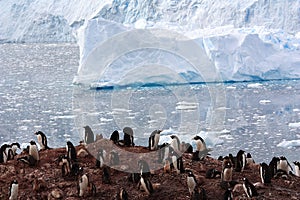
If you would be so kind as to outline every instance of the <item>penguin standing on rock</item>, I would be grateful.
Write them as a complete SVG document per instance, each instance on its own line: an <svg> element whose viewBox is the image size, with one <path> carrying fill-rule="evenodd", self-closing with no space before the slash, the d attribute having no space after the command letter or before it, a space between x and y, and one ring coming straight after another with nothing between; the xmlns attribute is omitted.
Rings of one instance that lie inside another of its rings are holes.
<svg viewBox="0 0 300 200"><path fill-rule="evenodd" d="M293 162L295 166L295 175L299 177L300 177L300 162L296 161Z"/></svg>
<svg viewBox="0 0 300 200"><path fill-rule="evenodd" d="M172 164L173 168L176 170L177 174L184 173L184 170L182 157L180 157L173 149L170 153Z"/></svg>
<svg viewBox="0 0 300 200"><path fill-rule="evenodd" d="M224 200L233 200L233 194L231 189L229 188L225 191L224 196Z"/></svg>
<svg viewBox="0 0 300 200"><path fill-rule="evenodd" d="M273 157L269 164L269 167L271 171L271 175L273 178L275 174L276 176L277 172L277 168L279 164L280 159L278 158L280 157Z"/></svg>
<svg viewBox="0 0 300 200"><path fill-rule="evenodd" d="M64 155L61 155L58 159L59 165L61 166L62 172L62 176L65 176L70 174L71 172L71 167L70 158L69 160L68 156Z"/></svg>
<svg viewBox="0 0 300 200"><path fill-rule="evenodd" d="M240 172L244 170L246 165L246 156L245 151L241 150L237 153L236 160L235 171L238 172Z"/></svg>
<svg viewBox="0 0 300 200"><path fill-rule="evenodd" d="M104 166L104 162L105 152L101 147L98 151L96 159L96 167L101 168Z"/></svg>
<svg viewBox="0 0 300 200"><path fill-rule="evenodd" d="M197 183L196 179L192 171L188 171L187 179L187 183L190 195L192 195L194 191L195 187L196 189Z"/></svg>
<svg viewBox="0 0 300 200"><path fill-rule="evenodd" d="M133 132L132 128L128 127L126 127L123 129L124 137L124 145L128 147L133 146L135 146L134 141Z"/></svg>
<svg viewBox="0 0 300 200"><path fill-rule="evenodd" d="M82 127L85 129L85 136L84 140L85 138L85 143L88 144L93 143L94 141L94 134L91 128L87 125L87 126Z"/></svg>
<svg viewBox="0 0 300 200"><path fill-rule="evenodd" d="M142 187L145 192L149 195L153 193L154 190L153 189L152 183L150 181L145 175L141 174L140 182L139 182L138 186L139 186L138 188Z"/></svg>
<svg viewBox="0 0 300 200"><path fill-rule="evenodd" d="M200 152L203 151L207 150L206 144L202 137L198 136L196 136L193 138L196 142L196 150Z"/></svg>
<svg viewBox="0 0 300 200"><path fill-rule="evenodd" d="M260 174L261 180L263 184L270 184L271 182L272 176L271 171L269 167L266 163L261 163L260 166Z"/></svg>
<svg viewBox="0 0 300 200"><path fill-rule="evenodd" d="M77 159L77 155L76 150L73 144L71 143L73 142L68 141L66 147L66 152L68 157L71 161L75 161L76 163Z"/></svg>
<svg viewBox="0 0 300 200"><path fill-rule="evenodd" d="M160 130L156 130L152 132L149 138L149 150L156 150L158 149L158 145L160 137L160 133L163 131Z"/></svg>
<svg viewBox="0 0 300 200"><path fill-rule="evenodd" d="M233 169L231 159L230 161L229 157L225 157L223 160L222 166L222 170L221 179L222 182L225 181L227 182L232 181L232 173Z"/></svg>
<svg viewBox="0 0 300 200"><path fill-rule="evenodd" d="M41 150L48 149L50 149L47 144L47 138L45 134L41 131L37 131L36 133L35 131L35 135L37 135L37 139L40 146Z"/></svg>
<svg viewBox="0 0 300 200"><path fill-rule="evenodd" d="M174 135L169 136L171 137L172 141L171 141L170 145L173 149L174 151L179 153L180 151L179 146L180 148L180 141L178 137Z"/></svg>
<svg viewBox="0 0 300 200"><path fill-rule="evenodd" d="M35 142L36 141L31 141L29 147L29 155L33 157L38 163L39 160L39 154L37 146Z"/></svg>
<svg viewBox="0 0 300 200"><path fill-rule="evenodd" d="M9 192L9 200L17 200L18 198L18 184L17 180L13 180L10 185Z"/></svg>
<svg viewBox="0 0 300 200"><path fill-rule="evenodd" d="M14 155L15 157L17 155L16 151L18 150L16 149L20 149L20 144L18 142L14 142L16 143L13 143L10 145Z"/></svg>
<svg viewBox="0 0 300 200"><path fill-rule="evenodd" d="M81 176L79 180L78 187L78 195L79 197L83 197L87 190L89 185L89 178L87 174L85 174Z"/></svg>
<svg viewBox="0 0 300 200"><path fill-rule="evenodd" d="M255 196L259 196L258 195L257 191L255 187L247 178L243 178L243 188L248 198L251 198Z"/></svg>
<svg viewBox="0 0 300 200"><path fill-rule="evenodd" d="M139 170L142 175L143 173L145 177L150 177L151 173L150 172L150 168L148 164L145 160L139 160L138 163Z"/></svg>
<svg viewBox="0 0 300 200"><path fill-rule="evenodd" d="M111 135L110 140L111 140L116 144L118 144L119 140L119 133L116 129Z"/></svg>
<svg viewBox="0 0 300 200"><path fill-rule="evenodd" d="M279 158L279 164L277 168L279 169L277 170L280 170L286 173L287 174L289 174L290 170L292 170L292 168L290 164L287 160L286 157L282 156Z"/></svg>

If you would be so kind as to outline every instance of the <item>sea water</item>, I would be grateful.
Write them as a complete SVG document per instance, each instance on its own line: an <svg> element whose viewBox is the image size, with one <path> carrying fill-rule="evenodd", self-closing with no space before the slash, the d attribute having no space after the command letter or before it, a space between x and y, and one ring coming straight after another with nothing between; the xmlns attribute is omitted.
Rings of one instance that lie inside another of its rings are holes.
<svg viewBox="0 0 300 200"><path fill-rule="evenodd" d="M181 140L195 145L191 138L198 134L204 138L208 146L213 149L211 153L213 157L230 153L235 154L241 149L252 154L256 162L269 162L273 156L285 155L290 161L299 160L300 144L300 81L290 80L238 83L228 83L172 85L168 86L152 85L101 90L92 89L72 84L72 80L76 74L79 63L79 48L73 44L1 44L0 49L1 76L0 81L0 143L17 141L25 145L31 140L36 140L35 131L42 130L48 137L48 143L50 147L63 147L68 139L76 145L82 139L83 125L89 125L96 134L100 134L108 138L114 130L122 131L125 126L131 126L134 131L136 145L147 145L148 137L155 128L164 130L161 134L161 142L170 142L170 134L177 134Z"/></svg>

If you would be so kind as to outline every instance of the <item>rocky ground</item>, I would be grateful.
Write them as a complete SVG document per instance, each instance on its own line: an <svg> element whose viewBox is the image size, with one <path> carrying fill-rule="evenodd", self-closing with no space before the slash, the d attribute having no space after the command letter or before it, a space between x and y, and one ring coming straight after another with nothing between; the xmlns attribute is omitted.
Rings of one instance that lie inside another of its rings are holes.
<svg viewBox="0 0 300 200"><path fill-rule="evenodd" d="M149 153L147 149L139 146L135 147L119 147L112 145L108 140L100 140L86 147L91 154L87 155L83 152L78 157L80 166L83 167L83 173L87 173L92 181L95 185L97 190L95 195L87 194L83 197L79 198L77 192L78 178L73 176L68 176L62 177L61 166L59 166L57 159L60 155L64 155L66 152L65 148L61 148L45 150L40 151L40 161L37 167L30 167L21 163L16 160L17 158L25 155L25 153L20 154L13 160L11 160L4 164L0 164L0 199L8 199L8 189L11 181L15 179L19 182L19 199L23 200L28 199L32 200L37 199L64 199L69 200L74 199L116 199L116 195L123 187L127 192L130 199L156 199L179 199L181 200L190 199L190 195L188 189L186 181L187 174L164 173L162 165L156 162L156 152ZM207 194L207 198L214 200L222 199L225 191L220 185L220 178L206 179L205 176L207 170L213 168L221 171L221 161L208 157L201 161L192 161L190 154L184 153L183 156L184 167L192 170L197 178L199 185L204 188ZM272 178L272 185L266 186L260 185L258 189L259 196L255 199L300 199L300 178L289 175L288 177ZM153 194L149 195L137 188L137 184L128 180L128 175L137 168L137 159L143 159L149 162L150 168L154 169L150 179L155 188ZM96 160L94 156L96 151L100 147L104 147L108 153L112 150L118 151L120 155L120 165L110 166L111 184L102 183L102 169L95 167ZM242 172L234 172L233 179L241 182L241 177L247 177L251 182L256 183L260 181L259 170L259 166L256 164L250 166ZM235 199L247 199L242 187L237 187L234 193ZM84 149L83 146L76 146L77 151Z"/></svg>

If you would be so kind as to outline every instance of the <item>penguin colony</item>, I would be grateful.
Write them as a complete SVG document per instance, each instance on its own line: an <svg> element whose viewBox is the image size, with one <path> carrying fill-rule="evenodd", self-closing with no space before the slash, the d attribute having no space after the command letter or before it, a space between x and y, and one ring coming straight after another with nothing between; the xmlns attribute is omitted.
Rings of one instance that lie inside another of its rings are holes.
<svg viewBox="0 0 300 200"><path fill-rule="evenodd" d="M201 166L212 160L208 156L211 149L207 148L204 140L199 136L194 137L196 148L194 152L190 144L181 142L177 135L170 135L170 144L166 143L159 145L159 140L162 130L154 130L149 137L149 146L144 148L151 152L157 151L157 158L156 162L160 164L162 169L154 172L151 170L151 166L147 159L139 159L136 164L138 171L135 173L128 173L125 181L122 186L113 194L109 194L110 199L117 199L124 200L132 198L131 193L126 186L131 183L136 184L136 189L140 191L141 195L139 199L148 198L156 192L160 194L165 187L172 188L172 184L167 186L161 185L157 180L163 181L164 176L178 177L187 180L181 183L186 189L188 195L186 199L211 199L210 194L206 192L204 182L213 179L220 180L216 190L222 190L223 197L218 199L260 198L264 200L264 195L260 190L261 188L272 187L272 181L277 179L288 180L292 177L300 177L300 163L297 161L293 162L294 169L284 156L278 157L273 157L269 164L265 163L256 164L250 153L241 150L237 152L236 157L231 154L219 157L217 162L221 162L221 168L210 168L205 171L205 176L200 176ZM84 169L78 149L85 151L85 145L96 143L93 132L89 126L84 126L85 134L84 143L76 147L68 140L63 154L57 155L55 161L61 170L61 177L72 182L76 182L77 191L76 196L82 199L87 198L97 199L103 196L103 192L100 187L97 188L95 182L101 181L93 178L93 173L88 169ZM35 133L39 147L34 140L30 141L27 147L23 151L21 155L17 155L17 150L21 148L19 143L3 144L0 149L0 161L1 165L9 165L11 160L17 159L17 163L22 163L22 169L26 174L26 168L34 168L39 169L41 160L40 153L52 150L47 143L47 137L43 132L39 131ZM101 170L102 184L114 185L113 176L114 169L109 166L117 166L121 163L118 152L114 150L108 153L100 147L97 151L94 166L94 170ZM127 147L135 147L133 130L128 126L123 129L124 136L123 140L119 140L119 131L114 131L111 135L110 139L112 143L120 148ZM7 192L9 200L18 199L18 195L22 192L22 188L19 187L18 180L12 179ZM252 168L257 169L256 173L260 181L256 182L249 181L254 177L246 177L242 174ZM39 191L44 185L36 178L33 184L33 191ZM190 169L194 165L199 165L199 169ZM169 199L169 196L162 196L158 199ZM48 200L53 194L49 192ZM92 156L87 152L86 156ZM237 175L242 178L236 179ZM155 179L155 176L161 177Z"/></svg>

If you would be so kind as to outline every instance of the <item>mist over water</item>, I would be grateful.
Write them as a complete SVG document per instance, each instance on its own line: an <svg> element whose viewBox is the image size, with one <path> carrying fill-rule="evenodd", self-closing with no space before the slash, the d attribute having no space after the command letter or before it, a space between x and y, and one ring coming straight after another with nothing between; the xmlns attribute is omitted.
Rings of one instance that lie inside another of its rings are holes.
<svg viewBox="0 0 300 200"><path fill-rule="evenodd" d="M67 140L71 140L74 144L78 144L84 129L79 125L88 123L96 134L102 134L107 138L115 130L121 131L124 127L130 125L134 129L136 144L146 146L149 135L154 129L163 129L161 141L170 141L169 134L177 134L181 140L194 144L190 139L197 134L205 138L209 147L213 149L212 156L216 157L230 153L236 154L240 148L251 153L257 162L269 162L273 156L285 155L290 161L299 160L299 143L296 142L288 148L277 147L283 141L300 140L299 128L300 102L300 81L275 81L256 83L245 83L223 84L226 96L224 107L215 107L212 102L213 97L206 84L193 85L142 87L132 87L115 90L94 90L81 88L77 85L72 85L72 81L77 71L79 56L78 46L67 44L2 44L0 50L0 61L1 65L0 84L0 143L17 141L21 143L27 143L32 139L36 140L35 131L42 130L48 137L48 143L50 147L63 147ZM211 127L211 121L215 110L223 111L224 115L222 126L216 127ZM89 109L86 113L83 106L75 102L80 98L92 98L91 104L84 105ZM215 84L216 89L219 84Z"/></svg>

